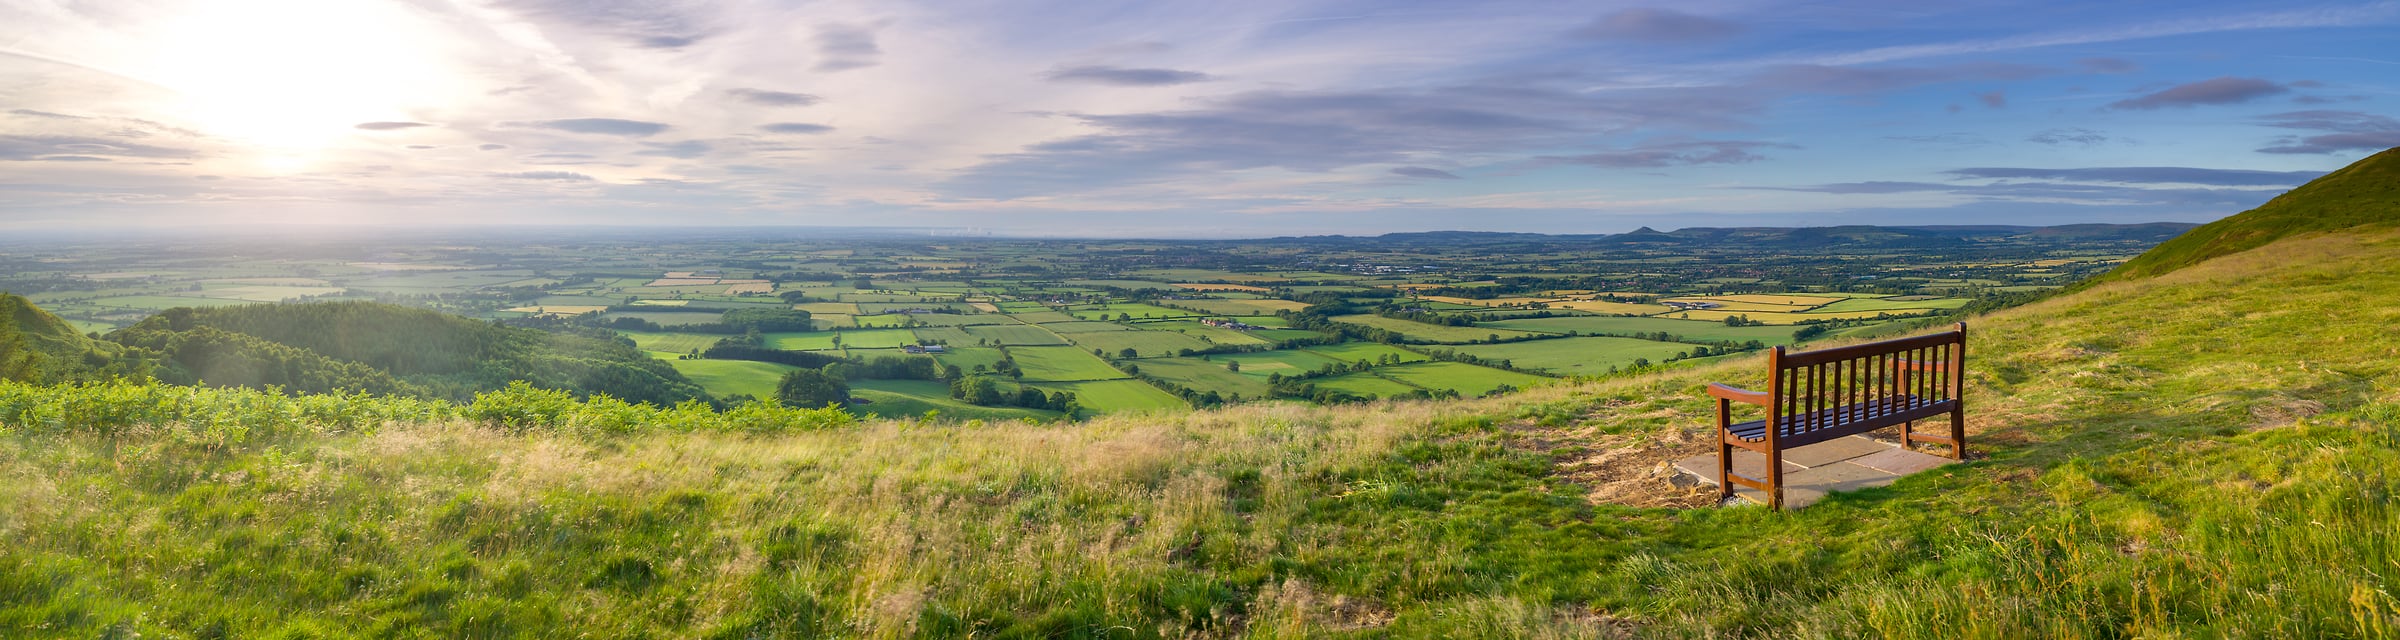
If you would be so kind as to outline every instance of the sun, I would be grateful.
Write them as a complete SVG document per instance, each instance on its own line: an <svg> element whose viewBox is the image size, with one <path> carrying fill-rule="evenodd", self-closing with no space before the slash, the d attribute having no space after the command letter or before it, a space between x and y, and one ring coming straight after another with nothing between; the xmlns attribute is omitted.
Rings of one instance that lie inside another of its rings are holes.
<svg viewBox="0 0 2400 640"><path fill-rule="evenodd" d="M243 0L193 3L180 17L165 21L148 43L155 48L138 76L174 92L162 111L206 134L254 148L263 164L293 167L355 132L356 123L407 119L411 112L438 105L458 92L461 84L426 20L404 8L387 3L314 0Z"/></svg>

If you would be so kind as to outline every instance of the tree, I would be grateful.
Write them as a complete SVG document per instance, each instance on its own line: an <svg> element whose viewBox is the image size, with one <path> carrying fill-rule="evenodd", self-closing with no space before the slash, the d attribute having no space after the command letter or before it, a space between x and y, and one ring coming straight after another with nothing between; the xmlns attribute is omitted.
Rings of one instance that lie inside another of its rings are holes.
<svg viewBox="0 0 2400 640"><path fill-rule="evenodd" d="M1227 370L1230 372L1240 372L1240 365L1238 361L1228 361L1227 366Z"/></svg>
<svg viewBox="0 0 2400 640"><path fill-rule="evenodd" d="M830 405L845 406L849 403L848 388L842 380L819 370L802 369L789 372L780 381L777 391L777 399L787 406L812 408Z"/></svg>
<svg viewBox="0 0 2400 640"><path fill-rule="evenodd" d="M1129 359L1138 357L1138 351L1134 348L1129 347L1122 349L1119 353L1120 357L1123 358Z"/></svg>

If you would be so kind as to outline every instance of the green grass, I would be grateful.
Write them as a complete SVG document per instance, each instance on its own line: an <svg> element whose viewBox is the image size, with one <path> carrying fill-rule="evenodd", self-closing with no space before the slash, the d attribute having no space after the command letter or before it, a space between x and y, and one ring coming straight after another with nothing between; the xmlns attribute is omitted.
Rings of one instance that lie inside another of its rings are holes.
<svg viewBox="0 0 2400 640"><path fill-rule="evenodd" d="M1770 345L1791 343L1795 326L1776 326L1729 327L1720 322L1711 322L1649 317L1584 316L1502 320L1486 323L1482 326L1550 333L1566 333L1628 335L1664 332L1687 340L1706 341L1740 341L1759 340Z"/></svg>
<svg viewBox="0 0 2400 640"><path fill-rule="evenodd" d="M996 363L1003 357L998 348L982 347L952 347L945 348L945 353L934 357L941 364L958 366L964 371L973 372L976 365L980 364L988 367Z"/></svg>
<svg viewBox="0 0 2400 640"><path fill-rule="evenodd" d="M948 395L949 383L942 381L895 380L862 380L850 382L852 398L868 400L865 404L853 404L853 410L863 414L894 418L922 417L929 411L937 411L939 416L961 420L1018 420L1028 418L1047 420L1058 418L1057 412L1007 407L981 407L953 399Z"/></svg>
<svg viewBox="0 0 2400 640"><path fill-rule="evenodd" d="M1063 336L1086 351L1097 348L1113 357L1120 355L1121 349L1132 348L1142 357L1152 357L1172 355L1186 349L1197 350L1207 349L1216 345L1185 334L1168 331L1097 331L1099 332L1068 333Z"/></svg>
<svg viewBox="0 0 2400 640"><path fill-rule="evenodd" d="M1018 325L989 325L987 326L972 326L959 328L971 339L965 340L951 340L948 344L962 346L976 346L980 340L988 340L989 344L1010 346L1031 345L1064 345L1069 343L1056 334L1038 326Z"/></svg>
<svg viewBox="0 0 2400 640"><path fill-rule="evenodd" d="M1263 379L1277 373L1288 376L1315 370L1326 365L1338 365L1351 363L1300 350L1276 350L1271 351L1209 356L1211 360L1219 362L1235 361L1241 363L1243 375Z"/></svg>
<svg viewBox="0 0 2400 640"><path fill-rule="evenodd" d="M1043 328L1059 334L1132 330L1132 327L1112 322L1088 321L1072 321L1070 322L1056 322L1042 324Z"/></svg>
<svg viewBox="0 0 2400 640"><path fill-rule="evenodd" d="M2293 239L2146 279L2114 282L1971 321L1968 403L1974 460L1789 511L1634 507L1684 495L1646 469L1707 446L1708 380L1753 385L1765 376L1760 358L1533 390L1493 399L1316 407L1273 404L1095 419L1075 424L948 425L591 405L523 392L465 407L424 401L161 388L0 386L0 634L12 637L1248 637L1901 637L1906 638L2393 637L2400 616L2400 570L2400 365L2386 345L2400 311L2400 237ZM1138 405L1138 381L1068 384L1090 404Z"/></svg>
<svg viewBox="0 0 2400 640"><path fill-rule="evenodd" d="M1469 345L1454 347L1456 351L1491 361L1507 360L1514 367L1541 370L1564 375L1603 375L1612 369L1632 366L1640 358L1656 363L1695 348L1688 344L1613 337L1575 337L1491 345Z"/></svg>
<svg viewBox="0 0 2400 640"><path fill-rule="evenodd" d="M1495 336L1504 339L1528 335L1532 332L1499 327L1497 322L1487 326L1457 327L1422 323L1366 314L1333 317L1335 321L1396 331L1413 339L1437 343L1452 344L1483 340Z"/></svg>
<svg viewBox="0 0 2400 640"><path fill-rule="evenodd" d="M1213 345L1232 345L1265 344L1266 340L1241 331L1208 326L1195 321L1179 321L1142 322L1136 323L1136 327L1147 330L1174 332L1202 339Z"/></svg>
<svg viewBox="0 0 2400 640"><path fill-rule="evenodd" d="M1134 303L1115 303L1103 305L1070 308L1065 313L1087 320L1114 320L1122 316L1129 316L1134 319L1169 318L1187 317L1202 315L1198 312Z"/></svg>
<svg viewBox="0 0 2400 640"><path fill-rule="evenodd" d="M1970 301L1962 298L1938 298L1927 300L1899 301L1876 298L1851 298L1812 309L1811 313L1829 313L1867 311L1886 311L1938 309L1947 310L1962 307Z"/></svg>
<svg viewBox="0 0 2400 640"><path fill-rule="evenodd" d="M633 340L638 347L646 351L685 354L698 350L704 351L721 339L728 336L713 334L629 331L619 331L619 333Z"/></svg>
<svg viewBox="0 0 2400 640"><path fill-rule="evenodd" d="M1250 376L1227 370L1227 362L1202 360L1195 358L1149 358L1136 361L1142 373L1158 377L1202 393L1214 391L1223 396L1239 394L1245 398L1258 398L1268 396L1270 389L1261 376Z"/></svg>
<svg viewBox="0 0 2400 640"><path fill-rule="evenodd" d="M1356 396L1376 398L1397 396L1417 391L1418 387L1380 376L1373 372L1359 372L1306 381L1321 389L1329 389L1345 392Z"/></svg>
<svg viewBox="0 0 2400 640"><path fill-rule="evenodd" d="M1396 357L1401 363L1425 361L1429 359L1422 354L1402 348L1378 343L1362 342L1350 342L1333 345L1311 346L1303 350L1343 362L1367 361L1373 363L1380 364L1383 357L1388 356Z"/></svg>
<svg viewBox="0 0 2400 640"><path fill-rule="evenodd" d="M1423 363L1375 368L1373 373L1420 388L1453 391L1466 396L1477 396L1504 386L1520 388L1551 381L1539 376L1454 362L1427 362Z"/></svg>
<svg viewBox="0 0 2400 640"><path fill-rule="evenodd" d="M1189 405L1180 399L1145 382L1127 379L1078 382L1028 383L1032 386L1051 391L1067 391L1075 394L1080 405L1090 410L1104 413L1188 409Z"/></svg>
<svg viewBox="0 0 2400 640"><path fill-rule="evenodd" d="M783 374L798 368L787 365L750 361L702 359L671 359L667 360L675 369L713 395L720 397L742 394L764 399L774 398Z"/></svg>
<svg viewBox="0 0 2400 640"><path fill-rule="evenodd" d="M1125 373L1080 347L1064 346L1036 346L1032 347L1013 347L1008 351L1018 368L1024 371L1024 381L1076 381L1117 379L1127 377Z"/></svg>
<svg viewBox="0 0 2400 640"><path fill-rule="evenodd" d="M2280 239L2302 234L2366 227L2389 228L2399 220L2394 211L2400 208L2400 147L2379 152L2277 197L2255 209L2200 226L2162 244L2094 280L2107 281L2152 276L2183 268L2207 259L2259 247Z"/></svg>

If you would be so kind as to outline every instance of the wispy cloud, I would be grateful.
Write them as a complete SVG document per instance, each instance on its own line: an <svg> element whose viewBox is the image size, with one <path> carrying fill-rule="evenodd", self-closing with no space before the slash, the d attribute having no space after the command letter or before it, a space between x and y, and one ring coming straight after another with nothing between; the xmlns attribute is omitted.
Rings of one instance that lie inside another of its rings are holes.
<svg viewBox="0 0 2400 640"><path fill-rule="evenodd" d="M822 98L813 94L746 88L727 89L726 94L740 101L752 104L768 106L810 106L822 102Z"/></svg>
<svg viewBox="0 0 2400 640"><path fill-rule="evenodd" d="M2370 151L2400 147L2400 121L2391 117L2354 111L2313 110L2274 114L2260 118L2261 123L2271 127L2316 131L2317 135L2284 137L2271 146L2258 149L2260 153L2281 154L2321 154L2363 150Z"/></svg>
<svg viewBox="0 0 2400 640"><path fill-rule="evenodd" d="M2174 19L2104 28L2068 30L1987 39L1871 48L1853 52L1808 58L1812 63L1834 65L1859 65L1925 58L1996 53L2037 48L2115 42L2220 32L2317 27L2351 27L2374 24L2388 24L2400 18L2400 2L2379 2L2368 4Z"/></svg>
<svg viewBox="0 0 2400 640"><path fill-rule="evenodd" d="M1201 72L1155 68L1127 68L1103 66L1076 66L1052 70L1044 76L1053 81L1090 83L1125 86L1156 86L1186 84L1211 80L1212 76Z"/></svg>
<svg viewBox="0 0 2400 640"><path fill-rule="evenodd" d="M1722 39L1740 34L1744 31L1743 26L1731 21L1660 8L1634 8L1620 11L1601 17L1591 23L1572 32L1574 36L1587 39L1622 40L1657 43L1662 42L1690 42Z"/></svg>
<svg viewBox="0 0 2400 640"><path fill-rule="evenodd" d="M565 171L525 171L521 172L497 172L490 175L494 177L507 179L553 181L594 181L593 177L585 174Z"/></svg>
<svg viewBox="0 0 2400 640"><path fill-rule="evenodd" d="M668 130L671 126L663 123L607 118L576 118L513 123L517 126L546 129L575 133L641 137L652 135Z"/></svg>
<svg viewBox="0 0 2400 640"><path fill-rule="evenodd" d="M2268 80L2257 78L2221 77L2183 84L2134 98L2111 103L2108 108L2124 110L2152 110L2164 108L2185 108L2204 105L2238 104L2259 98L2290 92L2288 87Z"/></svg>

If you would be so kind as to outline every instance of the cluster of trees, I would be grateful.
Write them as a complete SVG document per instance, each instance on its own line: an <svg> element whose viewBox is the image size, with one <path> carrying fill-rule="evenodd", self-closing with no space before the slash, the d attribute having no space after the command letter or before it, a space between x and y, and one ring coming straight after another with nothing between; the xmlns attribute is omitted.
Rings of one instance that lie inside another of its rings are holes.
<svg viewBox="0 0 2400 640"><path fill-rule="evenodd" d="M1080 408L1073 393L1066 392L1044 392L1038 388L1018 384L1013 392L1003 390L1000 384L989 376L967 376L953 380L949 391L953 398L978 406L1015 407L1054 411L1072 414Z"/></svg>

